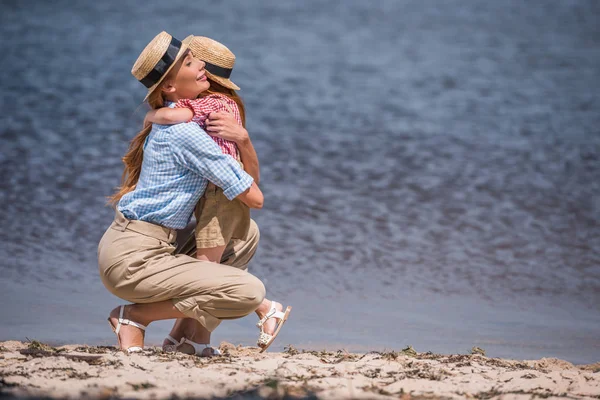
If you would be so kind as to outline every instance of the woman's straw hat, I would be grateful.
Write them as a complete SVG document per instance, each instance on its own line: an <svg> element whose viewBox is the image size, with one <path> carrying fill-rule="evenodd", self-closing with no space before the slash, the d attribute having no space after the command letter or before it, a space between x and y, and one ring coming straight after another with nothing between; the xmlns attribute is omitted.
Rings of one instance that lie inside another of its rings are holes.
<svg viewBox="0 0 600 400"><path fill-rule="evenodd" d="M148 88L148 92L144 100L155 90L180 58L186 53L191 36L187 38L182 42L167 33L163 31L156 36L152 40L141 53L135 63L131 71L135 78L137 79Z"/></svg>
<svg viewBox="0 0 600 400"><path fill-rule="evenodd" d="M235 55L224 45L210 38L199 36L192 36L185 39L191 39L189 43L189 47L194 57L203 61L206 63L205 69L207 77L225 87L235 90L241 90L238 86L229 79L235 62Z"/></svg>

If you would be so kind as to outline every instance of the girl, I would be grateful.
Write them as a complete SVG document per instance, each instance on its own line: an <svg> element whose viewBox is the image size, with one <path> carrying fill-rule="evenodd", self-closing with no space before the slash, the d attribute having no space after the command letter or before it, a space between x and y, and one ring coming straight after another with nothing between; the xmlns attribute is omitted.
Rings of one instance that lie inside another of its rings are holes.
<svg viewBox="0 0 600 400"><path fill-rule="evenodd" d="M213 114L224 112L230 114L245 132L245 110L243 102L236 92L240 88L229 79L235 62L235 56L227 47L209 38L196 36L190 40L190 50L195 57L205 62L206 75L211 87L195 99L180 99L173 108L165 107L149 111L144 122L167 125L192 121L208 132L218 135L223 127L223 114ZM215 262L221 262L226 246L233 241L246 238L252 223L248 206L238 199L228 200L220 186L210 183L195 210L197 223L195 231L196 257L200 260ZM257 343L264 351L270 346L291 310L290 306L283 313L283 306L279 303L266 300L262 307L269 307L266 315L259 314L260 319L258 326L261 331ZM185 352L199 352L198 347L186 337L195 334L207 339L206 333L201 326L191 320L178 320L162 345L167 350L173 350L173 345L178 349ZM254 149L249 141L240 149L235 142L219 136L211 136L225 154L231 156L241 164L258 184L259 176L258 162Z"/></svg>
<svg viewBox="0 0 600 400"><path fill-rule="evenodd" d="M220 262L226 246L232 239L242 239L250 227L250 215L249 208L242 202L236 199L229 201L223 194L223 190L210 183L205 193L195 210L197 223L195 232L196 244L196 257L201 260ZM208 77L210 88L203 97L195 99L181 99L176 103L174 108L166 107L149 111L145 119L145 124L152 123L168 125L192 121L197 123L203 130L207 130L206 123L210 114L214 112L229 112L240 126L245 127L243 102L234 90L217 83ZM239 150L235 142L218 137L212 137L223 153L231 156L243 166ZM197 40L190 43L197 45L211 39L196 37L202 41ZM258 177L254 177L256 182Z"/></svg>

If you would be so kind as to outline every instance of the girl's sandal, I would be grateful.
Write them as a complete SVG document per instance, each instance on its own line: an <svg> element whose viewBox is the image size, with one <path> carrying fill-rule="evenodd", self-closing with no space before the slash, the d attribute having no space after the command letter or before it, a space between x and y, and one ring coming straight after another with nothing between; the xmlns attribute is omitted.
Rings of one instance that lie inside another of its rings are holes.
<svg viewBox="0 0 600 400"><path fill-rule="evenodd" d="M175 340L171 335L167 335L166 340L170 341L173 345L173 351L176 351L178 347L184 344L188 344L194 348L194 355L202 357L220 356L221 354L220 350L212 347L208 344L199 344L192 341L184 337L183 336L179 342ZM205 355L205 350L210 349L212 355Z"/></svg>
<svg viewBox="0 0 600 400"><path fill-rule="evenodd" d="M117 327L115 327L111 321L110 316L108 319L109 324L114 333L116 334L118 343L120 349L122 348L119 333L122 325L130 325L138 328L145 332L146 326L135 322L128 319L123 318L125 306L121 304L120 309ZM126 349L121 349L130 354L135 353L143 352L143 348L138 346L133 346Z"/></svg>
<svg viewBox="0 0 600 400"><path fill-rule="evenodd" d="M292 308L291 306L288 306L284 312L277 310L273 301L271 303L271 308L267 314L257 323L257 327L261 330L257 344L261 348L260 353L265 352L272 343L278 334L283 325L289 316ZM263 327L264 323L271 318L280 319L273 334L271 335L264 332Z"/></svg>

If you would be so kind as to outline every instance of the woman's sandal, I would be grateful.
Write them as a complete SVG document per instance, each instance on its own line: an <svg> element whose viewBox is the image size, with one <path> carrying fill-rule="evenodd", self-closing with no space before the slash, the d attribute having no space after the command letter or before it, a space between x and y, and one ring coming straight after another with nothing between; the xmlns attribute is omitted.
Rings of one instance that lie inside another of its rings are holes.
<svg viewBox="0 0 600 400"><path fill-rule="evenodd" d="M119 347L121 350L121 343L119 335L120 330L122 325L130 325L138 328L145 332L147 327L141 324L135 322L128 319L124 319L123 317L125 306L121 304L120 309L117 327L115 327L111 321L110 316L108 319L109 324L114 333L116 334ZM143 352L143 348L138 346L133 346L123 350L130 354L135 353Z"/></svg>
<svg viewBox="0 0 600 400"><path fill-rule="evenodd" d="M275 302L272 301L270 310L257 324L257 326L260 330L259 340L258 338L257 344L261 349L260 353L265 352L272 343L278 334L283 325L287 319L291 311L292 307L288 306L284 312L278 311L275 306ZM280 320L276 326L275 332L271 335L264 332L263 327L264 323L271 318L275 318Z"/></svg>
<svg viewBox="0 0 600 400"><path fill-rule="evenodd" d="M178 347L184 344L187 344L193 347L195 352L194 355L202 357L211 357L204 355L204 351L209 348L212 352L212 356L217 356L221 355L220 349L213 348L208 344L199 344L192 341L184 337L183 336L179 342L175 340L171 335L166 335L166 340L170 341L174 346L174 351L176 351Z"/></svg>

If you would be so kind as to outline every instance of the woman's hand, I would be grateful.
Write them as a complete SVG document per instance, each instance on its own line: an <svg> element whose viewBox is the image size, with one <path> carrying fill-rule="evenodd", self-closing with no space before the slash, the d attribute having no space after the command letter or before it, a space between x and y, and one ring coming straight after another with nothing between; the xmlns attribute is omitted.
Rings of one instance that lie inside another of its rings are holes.
<svg viewBox="0 0 600 400"><path fill-rule="evenodd" d="M253 177L254 180L258 185L260 178L259 164L256 152L250 139L248 132L244 127L240 125L232 114L225 112L211 112L206 122L206 130L209 135L232 141L236 144L239 150L241 160L244 166L244 170ZM256 205L252 206L248 205L251 207L261 208Z"/></svg>
<svg viewBox="0 0 600 400"><path fill-rule="evenodd" d="M239 125L235 118L232 114L225 112L211 112L206 122L206 130L209 135L222 138L222 139L232 141L239 145L245 143L250 139L247 131L244 127Z"/></svg>

